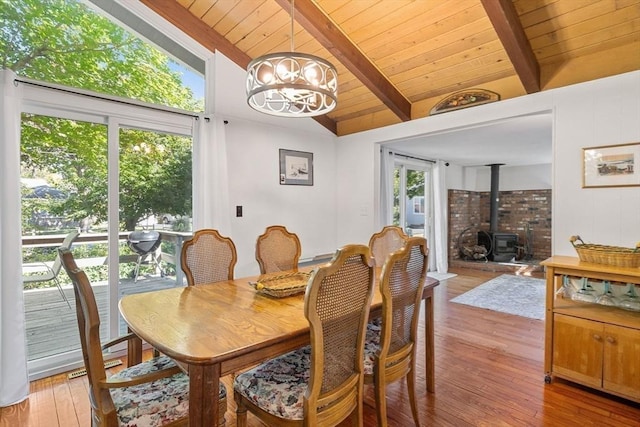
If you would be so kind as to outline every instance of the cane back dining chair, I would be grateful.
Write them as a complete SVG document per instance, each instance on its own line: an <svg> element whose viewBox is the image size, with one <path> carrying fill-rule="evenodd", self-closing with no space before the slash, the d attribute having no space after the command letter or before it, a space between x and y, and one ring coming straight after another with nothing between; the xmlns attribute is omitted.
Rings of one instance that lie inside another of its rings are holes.
<svg viewBox="0 0 640 427"><path fill-rule="evenodd" d="M266 227L266 231L257 238L255 256L260 268L260 273L263 274L289 270L297 270L298 266L298 262L301 254L301 246L300 241L297 235L288 231L285 226L277 225Z"/></svg>
<svg viewBox="0 0 640 427"><path fill-rule="evenodd" d="M363 357L364 335L372 298L375 269L368 247L361 245L348 245L338 250L329 263L315 269L310 276L304 299L304 314L310 325L310 345L275 358L237 376L234 381L234 398L237 404L237 427L246 427L247 409L268 425L289 426L333 426L350 417L353 425L363 426Z"/></svg>
<svg viewBox="0 0 640 427"><path fill-rule="evenodd" d="M71 305L66 295L63 290L60 282L58 276L62 268L62 262L59 254L56 250L56 258L51 266L43 263L43 267L47 270L41 273L23 275L23 283L26 284L41 282L53 281L57 287L63 299L71 309ZM79 235L79 231L75 230L66 235L60 247L64 249L70 249L73 243Z"/></svg>
<svg viewBox="0 0 640 427"><path fill-rule="evenodd" d="M378 426L387 426L386 407L386 385L402 378L406 378L410 404L415 425L419 426L415 388L415 374L417 339L417 331L421 299L427 272L428 260L428 251L425 238L420 237L407 238L405 246L389 256L383 266L379 282L379 286L383 301L381 318L372 320L367 326L364 367L366 384L374 384Z"/></svg>
<svg viewBox="0 0 640 427"><path fill-rule="evenodd" d="M370 239L369 245L377 267L382 267L388 255L393 252L403 247L405 239L408 237L400 226L384 226L381 231L373 234Z"/></svg>
<svg viewBox="0 0 640 427"><path fill-rule="evenodd" d="M181 265L187 279L188 286L230 280L234 279L234 270L237 260L237 253L235 245L231 239L223 236L216 229L202 229L195 232L192 238L184 242L181 253Z"/></svg>
<svg viewBox="0 0 640 427"><path fill-rule="evenodd" d="M189 378L169 357L161 356L141 363L141 353L133 351L128 352L135 360L128 357L127 368L108 378L104 366L103 351L119 343L127 341L130 347L140 350L142 345L140 338L131 333L101 345L100 336L100 318L94 294L90 283L84 271L78 268L71 252L66 249L59 249L62 264L73 283L77 318L84 363L89 383L89 398L91 407L92 427L104 426L113 427L119 426L134 427L180 426L188 425L189 391ZM220 414L219 425L224 425L224 416L227 404L225 387L221 383L220 392Z"/></svg>

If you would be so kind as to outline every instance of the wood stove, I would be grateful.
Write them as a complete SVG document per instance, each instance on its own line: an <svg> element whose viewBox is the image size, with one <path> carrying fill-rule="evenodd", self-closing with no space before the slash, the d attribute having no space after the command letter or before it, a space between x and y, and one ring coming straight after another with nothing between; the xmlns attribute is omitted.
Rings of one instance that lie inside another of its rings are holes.
<svg viewBox="0 0 640 427"><path fill-rule="evenodd" d="M506 262L510 261L517 256L518 235L513 233L489 232L478 232L478 244L485 247L489 251L488 256L489 260L497 262Z"/></svg>
<svg viewBox="0 0 640 427"><path fill-rule="evenodd" d="M484 246L488 251L488 258L490 261L503 262L508 262L517 256L518 235L513 233L497 232L499 193L499 168L503 164L491 164L491 178L490 211L490 228L489 232L478 232L478 244Z"/></svg>

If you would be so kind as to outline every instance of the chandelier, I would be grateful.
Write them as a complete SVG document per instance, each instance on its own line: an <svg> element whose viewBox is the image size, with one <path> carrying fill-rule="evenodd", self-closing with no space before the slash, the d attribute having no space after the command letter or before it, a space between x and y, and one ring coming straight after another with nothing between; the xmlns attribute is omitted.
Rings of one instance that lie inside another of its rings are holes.
<svg viewBox="0 0 640 427"><path fill-rule="evenodd" d="M257 58L250 62L247 68L247 76L246 87L248 104L257 111L272 115L286 117L308 117L326 114L335 108L337 101L337 73L335 67L327 61L314 55L294 52L293 32L294 14L294 1L291 0L291 52L272 53Z"/></svg>

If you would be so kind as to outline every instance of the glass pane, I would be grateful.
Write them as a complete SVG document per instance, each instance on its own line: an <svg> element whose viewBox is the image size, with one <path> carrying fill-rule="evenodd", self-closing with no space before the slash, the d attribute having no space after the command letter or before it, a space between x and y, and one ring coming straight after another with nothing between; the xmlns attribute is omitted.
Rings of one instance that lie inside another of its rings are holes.
<svg viewBox="0 0 640 427"><path fill-rule="evenodd" d="M93 285L102 321L106 325L107 308L105 304L107 283L106 256L106 161L107 133L106 126L102 125L23 113L21 133L22 210L24 295L28 361L43 358L80 348L72 284L63 269L57 270L54 262L58 248L71 231L81 231L81 238L72 243L71 250L79 266L84 269ZM108 339L107 331L102 331L102 339Z"/></svg>
<svg viewBox="0 0 640 427"><path fill-rule="evenodd" d="M3 35L0 39L0 63L20 76L89 90L192 111L203 111L204 77L193 72L164 53L105 17L93 11L84 1L67 0L63 1L21 1L3 2Z"/></svg>
<svg viewBox="0 0 640 427"><path fill-rule="evenodd" d="M122 241L120 248L120 262L119 295L143 292L183 285L183 276L179 264L182 242L191 236L192 226L192 138L135 129L120 129L120 135L119 218ZM127 328L121 320L120 324L121 334Z"/></svg>
<svg viewBox="0 0 640 427"><path fill-rule="evenodd" d="M393 220L392 224L398 226L400 225L400 202L401 198L400 191L401 191L400 175L402 168L400 167L394 167L393 188L394 193L393 198Z"/></svg>
<svg viewBox="0 0 640 427"><path fill-rule="evenodd" d="M425 216L425 171L410 169L407 168L406 185L406 215L405 230L409 235L416 236L424 236Z"/></svg>

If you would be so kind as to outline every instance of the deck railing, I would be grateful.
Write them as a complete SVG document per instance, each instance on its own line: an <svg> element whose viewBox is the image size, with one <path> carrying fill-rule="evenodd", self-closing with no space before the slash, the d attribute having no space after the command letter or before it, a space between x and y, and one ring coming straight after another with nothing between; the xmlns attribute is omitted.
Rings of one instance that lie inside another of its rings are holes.
<svg viewBox="0 0 640 427"><path fill-rule="evenodd" d="M182 248L183 242L192 237L192 232L181 232L166 230L157 230L160 234L162 242L173 243L173 252L164 252L161 244L157 250L156 255L160 261L175 266L176 276L176 283L182 284L184 279L184 274L180 266L180 255ZM22 236L22 248L34 248L57 247L61 245L67 234L52 234L50 235L28 235ZM108 241L108 233L81 233L74 242L74 245L81 244L106 244ZM102 257L82 258L76 258L77 264L82 268L107 264L107 255ZM120 255L119 263L136 262L138 255ZM124 231L119 233L119 241L126 242L128 236L130 232ZM24 266L35 267L31 263Z"/></svg>

